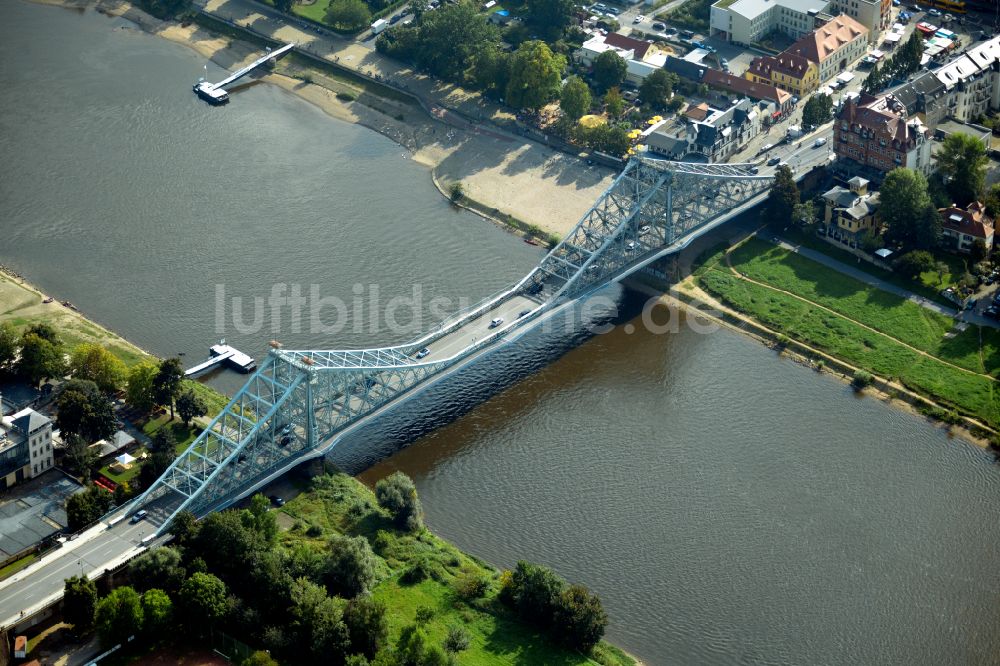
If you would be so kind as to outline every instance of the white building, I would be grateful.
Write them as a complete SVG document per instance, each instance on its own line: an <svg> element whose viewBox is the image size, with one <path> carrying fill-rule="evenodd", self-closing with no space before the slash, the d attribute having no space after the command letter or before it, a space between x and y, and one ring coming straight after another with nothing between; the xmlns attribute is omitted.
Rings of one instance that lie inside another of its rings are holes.
<svg viewBox="0 0 1000 666"><path fill-rule="evenodd" d="M14 414L0 419L0 491L44 472L53 467L52 422L45 416L29 408L25 408Z"/></svg>
<svg viewBox="0 0 1000 666"><path fill-rule="evenodd" d="M868 43L877 43L880 33L888 28L891 22L891 0L831 0L830 5L827 11L832 14L846 14L868 29Z"/></svg>
<svg viewBox="0 0 1000 666"><path fill-rule="evenodd" d="M717 35L736 43L746 45L758 42L767 34L773 31L780 31L796 39L816 28L816 16L824 11L829 3L825 0L719 0L710 7L710 34Z"/></svg>
<svg viewBox="0 0 1000 666"><path fill-rule="evenodd" d="M969 48L969 49L950 62L933 72L934 76L943 84L946 92L943 100L947 107L947 115L963 122L969 122L1000 108L1000 35Z"/></svg>
<svg viewBox="0 0 1000 666"><path fill-rule="evenodd" d="M577 60L589 68L601 53L612 50L627 62L626 80L637 87L652 72L663 67L666 61L667 54L661 51L654 44L615 33L610 33L606 35L596 35L584 42L580 49L576 53Z"/></svg>

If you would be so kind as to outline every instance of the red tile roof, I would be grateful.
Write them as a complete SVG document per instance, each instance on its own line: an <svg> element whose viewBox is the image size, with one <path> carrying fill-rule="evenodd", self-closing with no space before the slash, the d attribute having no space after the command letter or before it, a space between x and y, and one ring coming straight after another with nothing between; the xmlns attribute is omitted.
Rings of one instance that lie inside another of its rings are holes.
<svg viewBox="0 0 1000 666"><path fill-rule="evenodd" d="M791 99L792 94L771 85L756 83L747 79L717 70L708 68L705 72L702 81L708 85L726 89L751 98L751 99L773 101L781 108Z"/></svg>
<svg viewBox="0 0 1000 666"><path fill-rule="evenodd" d="M955 206L939 209L939 213L942 218L942 226L959 233L970 235L985 241L994 233L994 223L985 213L983 203L973 202L964 210Z"/></svg>
<svg viewBox="0 0 1000 666"><path fill-rule="evenodd" d="M752 61L748 71L762 78L770 79L770 72L774 70L791 76L800 80L809 69L809 60L799 55L787 52L783 52L777 56L759 56Z"/></svg>
<svg viewBox="0 0 1000 666"><path fill-rule="evenodd" d="M868 33L868 29L849 16L841 15L834 18L819 28L805 35L787 49L786 53L796 54L818 64L822 63L836 52L841 47Z"/></svg>
<svg viewBox="0 0 1000 666"><path fill-rule="evenodd" d="M612 32L605 36L604 43L617 48L629 50L633 50L635 60L642 60L648 50L652 46L648 42L637 40L627 36Z"/></svg>

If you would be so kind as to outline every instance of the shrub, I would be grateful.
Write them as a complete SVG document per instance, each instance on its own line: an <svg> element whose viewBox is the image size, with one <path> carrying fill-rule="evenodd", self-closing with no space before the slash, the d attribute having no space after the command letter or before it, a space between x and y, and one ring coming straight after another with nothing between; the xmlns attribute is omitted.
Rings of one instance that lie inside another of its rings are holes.
<svg viewBox="0 0 1000 666"><path fill-rule="evenodd" d="M432 608L426 606L422 606L416 609L415 620L417 624L426 624L433 618L435 613Z"/></svg>
<svg viewBox="0 0 1000 666"><path fill-rule="evenodd" d="M471 573L460 576L455 583L457 593L460 598L467 601L483 597L489 588L489 581L486 577Z"/></svg>
<svg viewBox="0 0 1000 666"><path fill-rule="evenodd" d="M449 193L451 201L457 203L462 199L464 192L461 182L454 182L449 188Z"/></svg>
<svg viewBox="0 0 1000 666"><path fill-rule="evenodd" d="M859 391L868 386L875 380L872 374L866 371L858 369L854 374L852 381L852 386Z"/></svg>
<svg viewBox="0 0 1000 666"><path fill-rule="evenodd" d="M337 99L343 101L354 101L358 98L355 94L348 92L337 92L336 95Z"/></svg>
<svg viewBox="0 0 1000 666"><path fill-rule="evenodd" d="M468 632L462 627L454 625L449 628L448 633L444 642L444 647L447 652L452 653L460 652L466 650L470 644L470 638Z"/></svg>
<svg viewBox="0 0 1000 666"><path fill-rule="evenodd" d="M423 559L418 559L409 566L400 577L400 582L406 584L415 584L427 579L431 576L431 570L429 564Z"/></svg>
<svg viewBox="0 0 1000 666"><path fill-rule="evenodd" d="M306 535L310 537L318 537L322 536L323 532L322 528L316 525L310 525L306 531Z"/></svg>
<svg viewBox="0 0 1000 666"><path fill-rule="evenodd" d="M346 598L355 597L368 591L376 580L376 560L368 541L362 536L355 537L337 536L330 541L330 555L327 565L325 580L327 588Z"/></svg>
<svg viewBox="0 0 1000 666"><path fill-rule="evenodd" d="M423 511L413 481L406 475L398 471L376 483L375 492L379 505L389 513L398 527L413 531L420 531L423 527Z"/></svg>

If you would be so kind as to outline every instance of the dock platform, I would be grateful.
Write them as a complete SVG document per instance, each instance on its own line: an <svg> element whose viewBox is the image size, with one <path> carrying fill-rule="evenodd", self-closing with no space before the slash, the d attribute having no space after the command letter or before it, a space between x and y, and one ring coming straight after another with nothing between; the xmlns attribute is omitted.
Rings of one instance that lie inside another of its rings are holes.
<svg viewBox="0 0 1000 666"><path fill-rule="evenodd" d="M256 363L252 357L222 342L210 348L210 358L185 371L185 377L191 377L222 364L226 365L244 373L248 373L256 369Z"/></svg>

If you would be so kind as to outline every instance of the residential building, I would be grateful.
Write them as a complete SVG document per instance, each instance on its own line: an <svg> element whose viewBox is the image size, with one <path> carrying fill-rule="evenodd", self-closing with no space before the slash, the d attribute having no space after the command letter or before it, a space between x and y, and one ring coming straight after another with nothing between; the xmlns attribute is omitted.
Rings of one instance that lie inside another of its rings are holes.
<svg viewBox="0 0 1000 666"><path fill-rule="evenodd" d="M931 170L931 149L930 132L917 117L907 117L904 106L889 95L877 97L862 93L859 97L850 97L841 105L834 122L834 150L838 159L834 166L839 171L854 175L860 175L879 183L888 172L897 167L908 167L929 175Z"/></svg>
<svg viewBox="0 0 1000 666"><path fill-rule="evenodd" d="M942 245L963 252L969 252L976 241L982 241L988 251L992 250L994 241L994 221L985 214L985 206L979 202L973 202L964 210L954 205L939 210L942 220Z"/></svg>
<svg viewBox="0 0 1000 666"><path fill-rule="evenodd" d="M817 15L824 11L829 3L825 0L719 0L710 7L710 33L739 44L748 45L758 42L767 34L773 31L778 31L796 38L814 29Z"/></svg>
<svg viewBox="0 0 1000 666"><path fill-rule="evenodd" d="M761 56L754 59L745 73L745 78L753 82L770 85L783 89L801 97L817 89L819 85L819 70L817 64L799 55L786 52L775 56Z"/></svg>
<svg viewBox="0 0 1000 666"><path fill-rule="evenodd" d="M25 408L14 414L0 419L0 491L44 472L53 467L52 422L45 416L29 408Z"/></svg>
<svg viewBox="0 0 1000 666"><path fill-rule="evenodd" d="M962 122L971 122L992 111L1000 110L1000 35L989 40L973 46L943 66L934 71L934 75L943 85L945 89L948 115Z"/></svg>
<svg viewBox="0 0 1000 666"><path fill-rule="evenodd" d="M892 0L832 0L827 10L831 13L846 14L868 29L868 41L873 44L877 43L880 33L889 28L892 22Z"/></svg>
<svg viewBox="0 0 1000 666"><path fill-rule="evenodd" d="M741 77L714 69L708 69L700 80L711 88L731 93L743 97L747 97L756 102L765 102L773 106L770 112L779 114L790 109L792 105L792 94L777 87L768 84L756 83Z"/></svg>
<svg viewBox="0 0 1000 666"><path fill-rule="evenodd" d="M823 194L824 207L823 220L827 239L837 241L856 248L863 236L877 227L875 216L879 206L879 193L868 191L869 180L856 176L848 180L848 189L837 185Z"/></svg>
<svg viewBox="0 0 1000 666"><path fill-rule="evenodd" d="M868 29L850 16L840 15L802 37L784 52L797 55L818 66L818 80L820 84L826 83L866 54L868 46Z"/></svg>
<svg viewBox="0 0 1000 666"><path fill-rule="evenodd" d="M586 41L576 53L578 60L587 67L591 67L595 59L602 53L609 50L615 52L627 62L626 80L634 85L638 86L652 72L663 67L668 55L654 45L647 42L616 33L610 33L606 35L599 34Z"/></svg>
<svg viewBox="0 0 1000 666"><path fill-rule="evenodd" d="M922 73L910 81L894 88L888 92L905 105L908 114L913 115L920 113L926 125L933 129L949 117L968 123L992 112L1000 111L1000 35L966 49L940 68Z"/></svg>
<svg viewBox="0 0 1000 666"><path fill-rule="evenodd" d="M695 157L711 162L723 162L760 132L762 114L751 100L745 98L736 102L726 110L715 109L703 103L689 107L681 117L666 122L649 133L644 140L648 150L668 159L691 159Z"/></svg>

